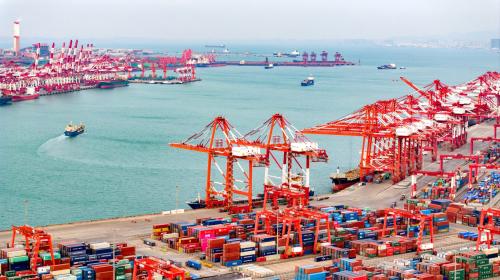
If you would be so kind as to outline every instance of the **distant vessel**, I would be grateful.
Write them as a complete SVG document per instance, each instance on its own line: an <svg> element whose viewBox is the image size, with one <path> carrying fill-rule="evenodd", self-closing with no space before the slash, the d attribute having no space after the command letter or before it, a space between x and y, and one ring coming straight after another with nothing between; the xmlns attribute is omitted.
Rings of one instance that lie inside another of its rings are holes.
<svg viewBox="0 0 500 280"><path fill-rule="evenodd" d="M123 87L128 86L129 82L125 80L111 80L109 81L102 81L98 83L97 87L103 89L109 89L119 87Z"/></svg>
<svg viewBox="0 0 500 280"><path fill-rule="evenodd" d="M377 69L397 69L397 68L396 64L385 64L387 65L378 66Z"/></svg>
<svg viewBox="0 0 500 280"><path fill-rule="evenodd" d="M314 85L315 80L313 76L310 76L308 77L304 80L301 82L301 86L310 86Z"/></svg>
<svg viewBox="0 0 500 280"><path fill-rule="evenodd" d="M221 45L205 45L206 48L223 48L227 47L223 44L219 44Z"/></svg>
<svg viewBox="0 0 500 280"><path fill-rule="evenodd" d="M26 89L26 93L22 94L17 94L17 93L9 95L12 97L12 102L16 102L28 100L31 100L39 98L40 95L37 93L35 88L33 87L27 87Z"/></svg>
<svg viewBox="0 0 500 280"><path fill-rule="evenodd" d="M348 172L342 173L338 170L337 169L337 173L332 173L330 176L330 180L331 178L333 184L332 186L332 190L333 192L337 192L351 186L360 181L360 177L359 170L358 168L347 171Z"/></svg>
<svg viewBox="0 0 500 280"><path fill-rule="evenodd" d="M284 55L280 52L276 52L272 54L276 57L281 57Z"/></svg>
<svg viewBox="0 0 500 280"><path fill-rule="evenodd" d="M274 67L275 66L271 63L269 63L263 68L268 69L273 69Z"/></svg>
<svg viewBox="0 0 500 280"><path fill-rule="evenodd" d="M226 48L221 52L226 53L230 53L230 52L228 48Z"/></svg>
<svg viewBox="0 0 500 280"><path fill-rule="evenodd" d="M193 209L197 209L206 208L206 205L205 200L201 199L199 192L198 194L198 198L192 201L189 201L185 203Z"/></svg>
<svg viewBox="0 0 500 280"><path fill-rule="evenodd" d="M5 95L0 95L0 106L2 105L6 105L11 104L13 98L11 97L13 96Z"/></svg>
<svg viewBox="0 0 500 280"><path fill-rule="evenodd" d="M287 54L285 54L289 57L297 57L301 54L296 50L293 50L293 51Z"/></svg>
<svg viewBox="0 0 500 280"><path fill-rule="evenodd" d="M64 134L69 137L74 137L84 133L85 129L85 125L81 123L82 124L76 125L74 125L71 123L66 126Z"/></svg>

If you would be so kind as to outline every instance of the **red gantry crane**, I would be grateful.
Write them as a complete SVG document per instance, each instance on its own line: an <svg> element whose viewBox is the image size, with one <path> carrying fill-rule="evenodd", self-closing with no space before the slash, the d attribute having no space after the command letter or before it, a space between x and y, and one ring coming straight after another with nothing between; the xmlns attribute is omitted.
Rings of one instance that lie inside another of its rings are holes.
<svg viewBox="0 0 500 280"><path fill-rule="evenodd" d="M21 226L12 226L12 232L11 247L14 247L17 234L24 236L25 245L25 249L27 253L31 258L30 266L32 271L37 272L37 268L42 259L40 258L39 253L41 251L46 251L50 253L52 265L56 264L55 262L52 238L50 234L41 229L35 228L31 226L27 225Z"/></svg>
<svg viewBox="0 0 500 280"><path fill-rule="evenodd" d="M273 201L273 207L278 207L277 198L286 198L290 206L307 205L311 190L310 181L310 168L311 162L325 162L329 159L325 150L319 149L318 144L308 139L287 120L280 114L275 114L258 127L247 133L239 143L248 146L253 146L260 149L264 149L265 153L264 190L264 209L269 198Z"/></svg>
<svg viewBox="0 0 500 280"><path fill-rule="evenodd" d="M186 272L182 269L174 265L167 261L153 257L145 257L143 258L134 260L134 265L133 269L132 280L152 280L154 274L158 274L162 276L163 279L174 280L184 280Z"/></svg>
<svg viewBox="0 0 500 280"><path fill-rule="evenodd" d="M500 209L494 208L489 208L485 209L482 209L478 225L478 236L476 244L476 250L479 250L482 244L486 244L489 250L491 246L493 240L493 236L500 234L500 228L495 225L495 219L500 219Z"/></svg>
<svg viewBox="0 0 500 280"><path fill-rule="evenodd" d="M361 178L376 172L391 172L394 182L399 182L408 174L421 168L422 164L422 142L429 137L426 133L430 131L434 126L433 122L420 116L420 112L407 105L412 96L406 96L398 99L381 100L365 106L361 109L338 120L302 130L306 134L334 135L343 136L355 136L362 137L361 161L359 165Z"/></svg>
<svg viewBox="0 0 500 280"><path fill-rule="evenodd" d="M170 143L171 147L194 151L208 154L206 183L205 190L205 199L206 207L211 208L223 206L231 212L251 211L252 205L252 188L253 166L264 160L259 150L261 149L251 146L247 146L239 144L243 136L222 116L216 118L202 130L180 143ZM235 200L236 196L242 197L248 204L240 206L235 205ZM215 181L213 171L214 167L220 175L221 181Z"/></svg>
<svg viewBox="0 0 500 280"><path fill-rule="evenodd" d="M424 251L434 250L434 240L433 219L433 215L426 215L418 213L413 213L408 210L394 208L390 208L385 210L383 227L382 236L386 236L388 217L392 215L394 229L392 233L395 236L397 232L397 224L396 222L398 217L406 219L410 222L411 220L419 222L419 231L417 241L417 254L418 254ZM429 231L430 239L429 243L423 243L423 237L424 231L426 224L429 225Z"/></svg>

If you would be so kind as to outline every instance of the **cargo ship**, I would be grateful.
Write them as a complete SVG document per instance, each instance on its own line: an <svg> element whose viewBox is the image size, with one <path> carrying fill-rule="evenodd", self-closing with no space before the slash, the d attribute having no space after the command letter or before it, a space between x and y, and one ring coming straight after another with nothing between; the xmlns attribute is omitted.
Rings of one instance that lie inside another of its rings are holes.
<svg viewBox="0 0 500 280"><path fill-rule="evenodd" d="M129 82L126 80L112 80L110 81L102 81L98 83L97 87L103 89L109 89L119 87L123 87L128 86Z"/></svg>
<svg viewBox="0 0 500 280"><path fill-rule="evenodd" d="M67 125L65 129L64 135L70 137L75 137L85 132L85 126L84 124L74 125L71 123Z"/></svg>
<svg viewBox="0 0 500 280"><path fill-rule="evenodd" d="M0 95L0 106L2 105L6 105L11 104L12 100L12 96L6 95Z"/></svg>
<svg viewBox="0 0 500 280"><path fill-rule="evenodd" d="M203 198L202 200L199 194L198 195L197 199L191 201L187 201L186 204L193 209L199 209L206 208L206 202ZM253 207L262 207L264 195L260 195L256 198L252 198L252 201ZM241 205L248 204L248 200L237 200L232 203L235 205Z"/></svg>
<svg viewBox="0 0 500 280"><path fill-rule="evenodd" d="M386 69L397 69L397 68L396 64L385 64L387 65L382 65L377 67L377 69L385 70Z"/></svg>
<svg viewBox="0 0 500 280"><path fill-rule="evenodd" d="M12 102L17 102L22 101L31 100L39 98L40 95L37 93L34 87L30 87L26 88L26 93L14 93L10 95L12 98Z"/></svg>
<svg viewBox="0 0 500 280"><path fill-rule="evenodd" d="M301 82L301 86L310 86L314 85L315 80L314 77L310 76L308 77L304 80Z"/></svg>
<svg viewBox="0 0 500 280"><path fill-rule="evenodd" d="M359 170L360 169L356 168L343 173L341 173L338 169L336 173L331 173L330 177L332 181L332 192L337 192L351 186L360 181L360 177Z"/></svg>

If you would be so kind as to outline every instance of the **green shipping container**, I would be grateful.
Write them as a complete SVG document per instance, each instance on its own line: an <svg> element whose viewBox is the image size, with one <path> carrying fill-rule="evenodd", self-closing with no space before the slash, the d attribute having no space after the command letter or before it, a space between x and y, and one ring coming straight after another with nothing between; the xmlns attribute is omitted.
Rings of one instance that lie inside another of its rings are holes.
<svg viewBox="0 0 500 280"><path fill-rule="evenodd" d="M9 263L15 263L29 261L29 257L27 256L19 256L15 257L9 258Z"/></svg>

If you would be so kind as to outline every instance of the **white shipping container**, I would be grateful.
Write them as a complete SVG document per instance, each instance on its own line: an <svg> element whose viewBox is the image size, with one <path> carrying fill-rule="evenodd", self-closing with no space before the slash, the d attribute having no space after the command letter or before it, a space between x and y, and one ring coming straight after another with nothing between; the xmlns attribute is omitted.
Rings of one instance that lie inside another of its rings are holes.
<svg viewBox="0 0 500 280"><path fill-rule="evenodd" d="M165 234L162 236L163 240L165 240L171 238L175 238L179 237L179 233L167 233L169 234Z"/></svg>
<svg viewBox="0 0 500 280"><path fill-rule="evenodd" d="M239 156L239 157L243 156L247 156L261 154L261 152L260 148L256 147L246 146L235 146L237 147L232 147L232 154L235 156Z"/></svg>
<svg viewBox="0 0 500 280"><path fill-rule="evenodd" d="M61 275L70 274L70 269L63 269L65 270L59 270L53 271L50 273L54 276L58 276ZM76 277L75 278L76 280Z"/></svg>
<svg viewBox="0 0 500 280"><path fill-rule="evenodd" d="M9 258L21 256L26 256L26 251L24 249L20 250L17 248L11 248L15 250L12 250L8 251L6 255L8 259Z"/></svg>
<svg viewBox="0 0 500 280"><path fill-rule="evenodd" d="M50 266L43 266L41 267L37 267L37 273L40 274L45 274L50 273Z"/></svg>
<svg viewBox="0 0 500 280"><path fill-rule="evenodd" d="M243 256L241 257L246 256L255 255L256 253L255 249L254 251L253 249L252 251L240 252L240 256Z"/></svg>
<svg viewBox="0 0 500 280"><path fill-rule="evenodd" d="M102 249L109 248L111 247L110 243L106 242L101 242L99 243L93 243L89 245L91 249Z"/></svg>
<svg viewBox="0 0 500 280"><path fill-rule="evenodd" d="M259 244L261 245L258 246L263 247L267 247L274 246L276 245L276 241L271 241L267 242L263 242Z"/></svg>
<svg viewBox="0 0 500 280"><path fill-rule="evenodd" d="M251 241L243 241L245 242L240 242L240 248L247 248L256 247L256 243Z"/></svg>

